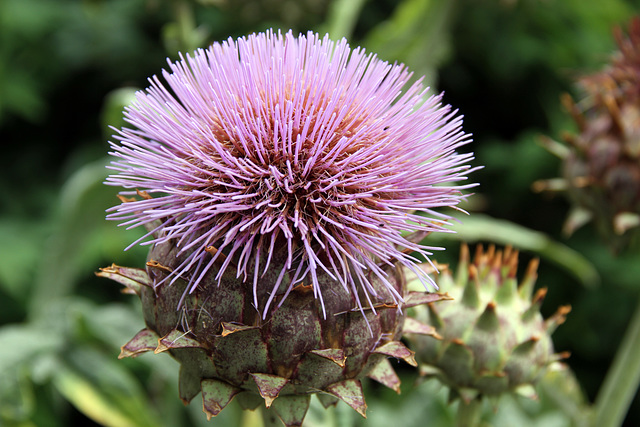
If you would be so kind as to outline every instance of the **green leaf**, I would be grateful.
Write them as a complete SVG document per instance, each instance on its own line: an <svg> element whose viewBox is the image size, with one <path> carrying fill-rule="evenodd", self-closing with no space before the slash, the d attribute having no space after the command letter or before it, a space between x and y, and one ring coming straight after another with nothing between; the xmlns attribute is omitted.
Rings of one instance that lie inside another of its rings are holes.
<svg viewBox="0 0 640 427"><path fill-rule="evenodd" d="M450 26L454 2L449 0L405 0L398 5L390 19L381 23L369 33L363 44L369 51L374 52L383 60L403 62L415 74L415 78L426 76L425 84L432 87L435 83L437 75L437 68L449 54L450 46Z"/></svg>
<svg viewBox="0 0 640 427"><path fill-rule="evenodd" d="M144 323L138 310L124 304L113 303L98 307L94 306L89 306L84 314L86 327L93 336L111 346L116 350L132 338L138 331L144 327Z"/></svg>
<svg viewBox="0 0 640 427"><path fill-rule="evenodd" d="M22 324L18 325L8 325L0 328L0 375L7 371L13 371L23 364L32 361L35 357L44 353L54 352L58 350L62 347L64 341L64 337L55 333L55 330L49 330L36 326L28 324Z"/></svg>
<svg viewBox="0 0 640 427"><path fill-rule="evenodd" d="M113 132L110 127L121 128L127 126L123 113L124 108L132 102L135 98L135 93L140 89L133 87L122 87L109 92L105 98L100 117L103 133L103 135L108 139Z"/></svg>
<svg viewBox="0 0 640 427"><path fill-rule="evenodd" d="M13 371L5 371L4 374L0 374L0 425L5 425L4 423L11 425L24 425L33 414L36 409L35 399L32 384L28 379L26 369L20 369Z"/></svg>
<svg viewBox="0 0 640 427"><path fill-rule="evenodd" d="M115 223L105 220L105 210L119 203L116 197L117 190L103 184L108 174L106 169L107 159L102 159L83 166L70 177L62 189L59 201L57 222L54 233L43 247L30 308L31 314L36 316L51 300L67 295L72 292L79 280L104 262L105 257L119 263L124 259L123 249L142 234L141 229L136 232L117 227ZM147 249L137 246L126 256L143 260Z"/></svg>
<svg viewBox="0 0 640 427"><path fill-rule="evenodd" d="M17 299L23 299L29 287L35 273L38 262L43 250L43 244L49 231L49 224L42 222L26 221L22 219L6 217L0 219L0 234L2 238L0 243L2 255L0 259L0 286L9 294Z"/></svg>
<svg viewBox="0 0 640 427"><path fill-rule="evenodd" d="M72 349L67 356L66 362L58 370L54 379L54 384L61 394L80 411L93 420L105 426L121 427L156 426L161 425L160 420L149 405L144 392L137 381L121 362L114 358L109 358L98 351L86 347Z"/></svg>

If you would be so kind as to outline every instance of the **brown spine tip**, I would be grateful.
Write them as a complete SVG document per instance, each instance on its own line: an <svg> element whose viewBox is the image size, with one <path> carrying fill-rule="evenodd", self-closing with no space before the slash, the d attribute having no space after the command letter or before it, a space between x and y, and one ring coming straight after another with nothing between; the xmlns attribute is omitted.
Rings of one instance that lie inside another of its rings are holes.
<svg viewBox="0 0 640 427"><path fill-rule="evenodd" d="M560 135L560 139L571 146L576 148L581 149L581 144L579 138L575 135L567 131L561 131Z"/></svg>
<svg viewBox="0 0 640 427"><path fill-rule="evenodd" d="M606 107L616 127L617 132L624 132L624 125L622 122L620 110L618 105L615 99L612 95L608 94L602 97ZM615 85L615 82L612 84Z"/></svg>
<svg viewBox="0 0 640 427"><path fill-rule="evenodd" d="M586 125L584 117L576 104L568 93L563 93L561 96L561 103L563 106L570 114L578 126L581 132L585 129Z"/></svg>
<svg viewBox="0 0 640 427"><path fill-rule="evenodd" d="M474 256L474 262L472 262L476 265L480 265L482 262L482 260L484 252L483 246L482 244L478 244L477 246L476 244L476 248Z"/></svg>
<svg viewBox="0 0 640 427"><path fill-rule="evenodd" d="M587 187L593 183L593 179L591 177L585 176L579 176L571 179L570 182L571 185L576 188L583 188Z"/></svg>
<svg viewBox="0 0 640 427"><path fill-rule="evenodd" d="M122 203L124 203L133 202L137 200L133 197L126 197L118 194L117 197Z"/></svg>
<svg viewBox="0 0 640 427"><path fill-rule="evenodd" d="M571 310L571 305L566 305L564 306L560 306L554 314L549 318L545 322L548 334L551 335L559 325L563 324L566 320L566 316Z"/></svg>
<svg viewBox="0 0 640 427"><path fill-rule="evenodd" d="M537 272L540 262L539 258L534 258L529 262L525 275L525 280L536 280L537 278Z"/></svg>
<svg viewBox="0 0 640 427"><path fill-rule="evenodd" d="M146 266L164 271L170 273L173 271L170 267L165 266L154 260L149 260L151 261L146 262Z"/></svg>
<svg viewBox="0 0 640 427"><path fill-rule="evenodd" d="M510 259L512 255L513 249L514 248L510 245L506 245L504 248L503 253L504 251L504 257L505 261Z"/></svg>
<svg viewBox="0 0 640 427"><path fill-rule="evenodd" d="M152 199L154 198L148 193L149 192L143 191L136 189L136 191L137 195L147 200Z"/></svg>
<svg viewBox="0 0 640 427"><path fill-rule="evenodd" d="M490 261L494 258L496 251L496 247L494 244L490 244L487 250L485 255L487 260L487 262L492 262Z"/></svg>
<svg viewBox="0 0 640 427"><path fill-rule="evenodd" d="M471 264L470 266L469 264L469 280L473 280L477 279L479 275L478 270L475 264Z"/></svg>
<svg viewBox="0 0 640 427"><path fill-rule="evenodd" d="M469 247L467 243L462 243L460 247L460 254L459 259L461 263L469 263L470 259Z"/></svg>
<svg viewBox="0 0 640 427"><path fill-rule="evenodd" d="M536 292L533 298L532 305L541 305L547 293L547 288L541 288L536 291Z"/></svg>
<svg viewBox="0 0 640 427"><path fill-rule="evenodd" d="M292 289L292 292L294 292L302 294L306 294L313 291L313 285L311 284L306 285L303 283L301 283L297 285Z"/></svg>
<svg viewBox="0 0 640 427"><path fill-rule="evenodd" d="M219 267L221 267L225 261L226 261L227 257L224 253L220 252L217 248L211 245L204 248L205 252L209 253L212 257L217 257L216 261L213 263Z"/></svg>
<svg viewBox="0 0 640 427"><path fill-rule="evenodd" d="M553 321L556 325L560 325L566 321L566 316L571 312L572 308L570 305L565 305L559 307L549 320Z"/></svg>
<svg viewBox="0 0 640 427"><path fill-rule="evenodd" d="M498 250L493 258L494 259L488 260L491 262L492 266L491 265L492 270L496 271L500 271L502 267L503 263L503 252L499 250Z"/></svg>

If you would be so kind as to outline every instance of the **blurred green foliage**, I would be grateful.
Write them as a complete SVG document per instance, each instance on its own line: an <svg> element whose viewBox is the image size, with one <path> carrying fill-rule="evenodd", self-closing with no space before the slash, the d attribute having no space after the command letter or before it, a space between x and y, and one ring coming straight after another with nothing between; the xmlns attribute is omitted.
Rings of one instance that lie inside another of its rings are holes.
<svg viewBox="0 0 640 427"><path fill-rule="evenodd" d="M459 234L464 239L516 244L524 251L522 266L532 256L543 256L539 284L550 289L544 308L552 312L560 303L574 306L568 321L554 335L557 350L573 352L569 363L589 401L594 399L640 293L638 252L614 256L588 227L566 240L559 233L569 206L563 198L534 194L529 188L536 179L556 177L560 163L537 144L540 135L556 136L574 126L558 102L561 92L574 92L573 79L582 73L601 68L614 48L611 27L626 24L640 4L630 0L364 0L1 0L0 5L0 137L3 161L0 195L0 425L23 426L107 425L112 426L200 425L253 425L257 418L233 405L209 424L196 401L184 408L177 397L177 364L167 357L149 355L133 360L117 360L118 348L144 326L136 299L121 295L115 286L92 276L96 268L113 263L135 266L145 262L145 247L121 250L141 234L138 230L124 230L104 220L104 210L117 203L114 189L105 186L109 128L123 126L121 111L135 89L146 87L148 77L158 73L177 52L268 28L327 31L378 53L384 60L404 62L465 114L465 129L474 135L475 164L485 166L472 177L481 184L468 209L484 213ZM369 420L364 421L342 405L327 413L312 406L306 424L325 425L328 416L338 425L420 425L427 419L432 426L451 426L455 409L447 406L443 392L430 382L414 388L415 374L406 368L401 397L368 385ZM504 398L496 413L488 406L484 418L497 426L580 424L582 392L571 377L543 379L538 403ZM446 240L438 261L455 262L457 241ZM626 418L629 426L640 424L640 400ZM600 277L600 286L584 287L585 277Z"/></svg>

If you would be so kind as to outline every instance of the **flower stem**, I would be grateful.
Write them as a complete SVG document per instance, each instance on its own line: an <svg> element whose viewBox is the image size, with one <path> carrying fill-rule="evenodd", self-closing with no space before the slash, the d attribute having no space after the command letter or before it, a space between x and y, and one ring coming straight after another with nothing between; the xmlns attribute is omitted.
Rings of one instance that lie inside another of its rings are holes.
<svg viewBox="0 0 640 427"><path fill-rule="evenodd" d="M185 0L173 0L173 10L176 17L176 22L178 30L179 51L190 51L195 50L198 46L194 44L194 35L196 26L194 14L191 4Z"/></svg>
<svg viewBox="0 0 640 427"><path fill-rule="evenodd" d="M343 37L350 38L354 29L362 8L367 0L335 0L330 4L329 15L327 22L327 31L333 39L338 39Z"/></svg>
<svg viewBox="0 0 640 427"><path fill-rule="evenodd" d="M616 427L621 425L638 388L640 380L640 297L637 306L627 330L596 399L593 425L600 427Z"/></svg>
<svg viewBox="0 0 640 427"><path fill-rule="evenodd" d="M474 399L469 402L464 402L461 398L459 404L456 421L456 425L459 427L476 427L480 425L481 416L482 410L482 399Z"/></svg>

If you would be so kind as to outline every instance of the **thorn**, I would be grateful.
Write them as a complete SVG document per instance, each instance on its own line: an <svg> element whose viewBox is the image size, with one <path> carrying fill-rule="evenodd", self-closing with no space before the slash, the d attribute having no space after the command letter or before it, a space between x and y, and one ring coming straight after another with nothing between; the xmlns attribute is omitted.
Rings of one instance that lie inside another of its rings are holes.
<svg viewBox="0 0 640 427"><path fill-rule="evenodd" d="M136 190L137 195L143 198L144 199L149 200L154 198L149 194L149 193L145 191L141 191L137 189Z"/></svg>
<svg viewBox="0 0 640 427"><path fill-rule="evenodd" d="M565 360L571 357L571 352L569 351L563 351L565 352L561 352L554 354L555 361Z"/></svg>
<svg viewBox="0 0 640 427"><path fill-rule="evenodd" d="M392 366L388 359L382 358L366 376L380 383L393 390L398 394L402 393L400 387L401 382L395 371Z"/></svg>
<svg viewBox="0 0 640 427"><path fill-rule="evenodd" d="M547 288L541 288L536 291L532 301L532 305L535 305L540 306L546 296L547 292Z"/></svg>
<svg viewBox="0 0 640 427"><path fill-rule="evenodd" d="M638 214L629 212L623 212L616 215L613 220L614 225L614 229L617 235L622 235L628 230L632 228L636 227L640 225L640 217Z"/></svg>
<svg viewBox="0 0 640 427"><path fill-rule="evenodd" d="M492 301L487 304L485 309L478 319L476 325L479 328L484 331L493 332L497 332L500 327L500 322L496 313L496 303Z"/></svg>
<svg viewBox="0 0 640 427"><path fill-rule="evenodd" d="M390 341L374 349L373 353L377 353L382 354L396 358L401 359L412 366L417 367L417 363L415 359L415 353L399 341Z"/></svg>
<svg viewBox="0 0 640 427"><path fill-rule="evenodd" d="M483 246L482 244L478 244L477 246L476 244L476 250L474 256L473 264L478 265L480 264L483 254Z"/></svg>
<svg viewBox="0 0 640 427"><path fill-rule="evenodd" d="M441 340L444 338L439 334L434 326L425 324L411 317L406 317L403 326L402 330L403 334L407 334L411 333L414 334L431 336L436 339Z"/></svg>
<svg viewBox="0 0 640 427"><path fill-rule="evenodd" d="M496 248L495 244L490 244L488 247L487 251L485 257L486 255L487 262L491 262L489 261L494 257L496 252Z"/></svg>
<svg viewBox="0 0 640 427"><path fill-rule="evenodd" d="M544 148L552 154L561 159L565 158L570 154L570 149L565 145L546 136L540 136L538 140L540 144Z"/></svg>
<svg viewBox="0 0 640 427"><path fill-rule="evenodd" d="M471 264L470 266L469 264L469 281L473 280L478 279L479 273L478 275L478 270L475 264Z"/></svg>
<svg viewBox="0 0 640 427"><path fill-rule="evenodd" d="M546 191L555 191L559 192L561 191L565 191L569 188L567 181L563 178L552 178L554 179L539 180L535 181L532 185L532 191L539 193Z"/></svg>
<svg viewBox="0 0 640 427"><path fill-rule="evenodd" d="M201 381L201 386L203 401L203 410L207 416L208 420L218 415L222 409L226 406L240 390L239 389L219 380L211 379L205 379Z"/></svg>
<svg viewBox="0 0 640 427"><path fill-rule="evenodd" d="M587 223L592 220L593 214L589 211L582 208L573 208L570 212L567 218L564 223L562 233L566 236L570 236L578 229Z"/></svg>
<svg viewBox="0 0 640 427"><path fill-rule="evenodd" d="M135 357L142 353L153 350L157 347L159 336L153 331L145 328L136 334L131 340L121 347L121 352L117 359L122 359L128 357Z"/></svg>
<svg viewBox="0 0 640 427"><path fill-rule="evenodd" d="M346 357L343 350L334 348L328 348L330 349L316 350L312 350L308 353L321 357L337 364L339 367L344 368L346 361Z"/></svg>
<svg viewBox="0 0 640 427"><path fill-rule="evenodd" d="M579 177L574 177L570 182L574 188L583 188L587 187L593 183L593 178L588 176L577 176Z"/></svg>
<svg viewBox="0 0 640 427"><path fill-rule="evenodd" d="M123 203L127 203L137 201L135 200L138 200L133 197L126 197L122 195L118 194L116 197Z"/></svg>
<svg viewBox="0 0 640 427"><path fill-rule="evenodd" d="M256 329L260 326L251 326L238 323L226 322L221 322L222 329L221 336L224 337L234 333L239 332Z"/></svg>
<svg viewBox="0 0 640 427"><path fill-rule="evenodd" d="M278 397L280 392L290 380L279 376L259 373L249 373L253 378L258 388L258 390L261 396L265 401L265 405L268 409L272 405L273 401Z"/></svg>
<svg viewBox="0 0 640 427"><path fill-rule="evenodd" d="M467 346L466 345L462 339L458 338L454 338L451 342L457 345L463 346Z"/></svg>
<svg viewBox="0 0 640 427"><path fill-rule="evenodd" d="M360 380L350 379L332 384L327 387L325 391L341 399L355 410L366 419L366 412L367 406L365 402Z"/></svg>
<svg viewBox="0 0 640 427"><path fill-rule="evenodd" d="M155 355L171 349L184 348L202 348L203 346L195 339L188 337L189 332L184 332L174 329L163 337L157 340L157 346L154 351Z"/></svg>
<svg viewBox="0 0 640 427"><path fill-rule="evenodd" d="M311 284L305 285L304 283L300 283L293 288L292 291L304 294L306 294L313 291L313 285Z"/></svg>
<svg viewBox="0 0 640 427"><path fill-rule="evenodd" d="M220 252L217 248L211 245L210 245L204 248L204 250L212 256L216 256L218 257L216 260L215 264L219 267L226 261L227 257L224 253Z"/></svg>
<svg viewBox="0 0 640 427"><path fill-rule="evenodd" d="M552 334L558 326L564 323L566 319L567 314L571 312L571 307L572 306L568 305L558 307L557 311L549 318L545 321L547 328L547 333Z"/></svg>
<svg viewBox="0 0 640 427"><path fill-rule="evenodd" d="M492 263L491 268L495 271L500 271L503 264L503 252L499 249L495 254L494 258L489 261Z"/></svg>
<svg viewBox="0 0 640 427"><path fill-rule="evenodd" d="M146 262L146 266L164 271L168 273L172 273L174 271L169 267L165 266L154 260L149 260L151 261Z"/></svg>
<svg viewBox="0 0 640 427"><path fill-rule="evenodd" d="M586 125L585 120L583 115L571 97L568 93L563 93L561 96L561 104L565 107L572 117L578 126L581 132L585 129Z"/></svg>
<svg viewBox="0 0 640 427"><path fill-rule="evenodd" d="M518 395L528 398L532 400L538 400L538 396L536 392L534 387L530 384L524 384L515 388L514 392Z"/></svg>

